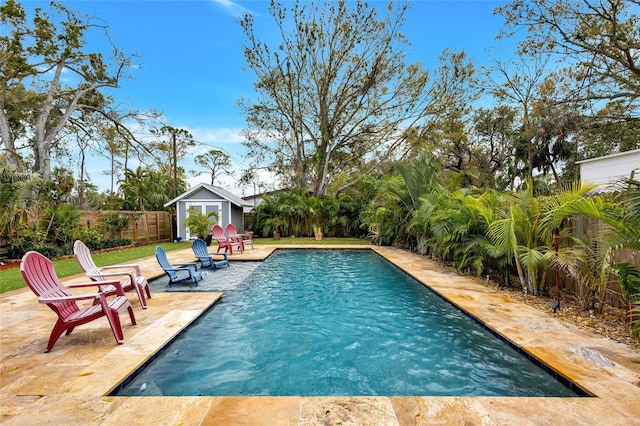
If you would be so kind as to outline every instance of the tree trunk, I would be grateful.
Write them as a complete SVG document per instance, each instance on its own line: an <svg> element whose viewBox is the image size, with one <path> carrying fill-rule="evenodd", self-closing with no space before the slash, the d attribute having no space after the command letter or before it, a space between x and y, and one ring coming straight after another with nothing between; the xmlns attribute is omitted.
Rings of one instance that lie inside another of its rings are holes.
<svg viewBox="0 0 640 426"><path fill-rule="evenodd" d="M12 170L17 170L19 165L18 158L15 147L15 143L9 128L9 123L8 118L4 112L4 99L0 99L0 136L4 145L5 149L5 155L6 165Z"/></svg>
<svg viewBox="0 0 640 426"><path fill-rule="evenodd" d="M515 252L514 250L514 259L516 266L517 271L521 286L526 297L528 288L520 261L516 250Z"/></svg>

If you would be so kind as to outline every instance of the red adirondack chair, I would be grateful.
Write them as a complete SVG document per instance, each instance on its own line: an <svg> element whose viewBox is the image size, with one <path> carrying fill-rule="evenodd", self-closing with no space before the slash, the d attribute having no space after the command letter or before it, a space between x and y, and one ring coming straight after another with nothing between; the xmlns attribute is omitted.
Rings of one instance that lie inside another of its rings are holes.
<svg viewBox="0 0 640 426"><path fill-rule="evenodd" d="M38 297L38 301L45 304L57 314L58 319L51 333L45 353L51 350L64 331L68 336L75 327L89 322L106 315L117 344L123 344L124 338L119 315L128 310L132 325L136 325L136 321L130 301L125 295L119 280L72 284L67 287L61 283L53 267L53 263L43 255L34 251L30 251L23 256L20 266L21 273L28 286ZM96 293L77 295L73 295L68 291L72 288L85 287L95 287L99 290L100 285L113 285L116 291L115 297L108 296L108 294L100 291ZM93 305L85 308L78 307L77 301L88 300L93 301Z"/></svg>
<svg viewBox="0 0 640 426"><path fill-rule="evenodd" d="M236 241L231 241L225 234L223 229L220 225L216 224L212 228L212 232L213 238L218 242L218 246L217 253L224 247L226 253L228 249L230 254L233 254L233 247L237 247L241 252L243 251L242 244Z"/></svg>
<svg viewBox="0 0 640 426"><path fill-rule="evenodd" d="M247 245L251 245L252 250L253 249L252 234L238 234L236 227L230 222L226 227L227 234L232 241L240 244L243 252L246 250Z"/></svg>
<svg viewBox="0 0 640 426"><path fill-rule="evenodd" d="M135 264L127 264L97 267L91 255L89 248L80 240L76 240L73 247L76 260L84 272L91 280L104 282L107 279L112 279L118 277L124 278L121 282L125 292L134 288L143 309L147 308L145 293L147 298L152 298L147 280L141 273L139 265ZM115 287L101 284L101 291L108 293L115 293ZM108 270L120 270L116 272L102 272Z"/></svg>

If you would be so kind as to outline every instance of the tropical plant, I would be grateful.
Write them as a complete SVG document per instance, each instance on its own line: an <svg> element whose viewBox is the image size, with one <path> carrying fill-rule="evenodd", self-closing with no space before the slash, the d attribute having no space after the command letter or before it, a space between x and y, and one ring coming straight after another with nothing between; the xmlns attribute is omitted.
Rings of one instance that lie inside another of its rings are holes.
<svg viewBox="0 0 640 426"><path fill-rule="evenodd" d="M272 235L274 231L279 231L279 223L276 223L278 216L280 213L280 202L278 195L275 194L271 195L266 195L262 197L262 202L252 210L252 214L253 216L252 221L254 229L258 231L263 236Z"/></svg>
<svg viewBox="0 0 640 426"><path fill-rule="evenodd" d="M631 308L629 312L629 315L631 319L632 333L636 339L640 340L640 297L635 297L631 302Z"/></svg>
<svg viewBox="0 0 640 426"><path fill-rule="evenodd" d="M195 235L199 238L206 239L210 232L211 227L219 220L219 212L213 211L206 214L199 209L189 208L187 217L183 223L183 225L189 229L191 235ZM212 216L215 220L211 220Z"/></svg>
<svg viewBox="0 0 640 426"><path fill-rule="evenodd" d="M145 210L158 211L164 210L164 204L170 200L173 189L173 184L169 175L154 171L141 166L134 170L126 169L124 179L121 183L121 188L124 198L122 205L123 209L145 211ZM182 180L178 184L178 190L183 192L186 186Z"/></svg>
<svg viewBox="0 0 640 426"><path fill-rule="evenodd" d="M507 279L509 274L508 261L503 252L491 244L487 236L489 224L494 220L498 211L503 202L503 198L496 192L492 191L476 194L468 190L463 189L452 192L443 191L438 194L434 193L423 197L423 203L414 216L411 226L423 230L425 237L424 244L432 254L444 260L451 261L459 270L471 269L478 275L489 273L498 274Z"/></svg>
<svg viewBox="0 0 640 426"><path fill-rule="evenodd" d="M630 249L640 250L640 181L632 179L623 179L613 187L617 190L615 198L617 209L615 208L608 211L609 215L613 216L616 220L610 223L613 229L615 236L615 243Z"/></svg>
<svg viewBox="0 0 640 426"><path fill-rule="evenodd" d="M628 262L619 262L612 270L617 277L619 281L623 297L627 302L637 295L640 295L640 272L636 266Z"/></svg>
<svg viewBox="0 0 640 426"><path fill-rule="evenodd" d="M314 196L307 190L303 188L293 188L263 198L263 202L256 207L253 212L253 221L255 229L262 229L262 234L267 235L276 230L273 220L276 216L281 226L278 230L283 231L285 235L311 235L313 226L318 225L325 231L336 225L339 215L339 203L335 199L324 196Z"/></svg>
<svg viewBox="0 0 640 426"><path fill-rule="evenodd" d="M402 177L397 175L392 175L384 178L377 194L363 214L363 221L367 224L369 232L369 236L375 244L391 244L400 246L406 244L407 235L406 231L412 212L409 207L412 203L410 194Z"/></svg>
<svg viewBox="0 0 640 426"><path fill-rule="evenodd" d="M569 254L560 250L560 266L571 276L577 279L583 288L579 288L581 303L584 308L594 304L594 299L602 299L608 284L616 253L624 248L633 249L640 249L640 218L640 185L638 181L624 179L614 186L617 192L588 196L576 196L569 191L558 191L554 197L549 197L547 201L553 201L547 206L548 212L546 222L548 226L559 224L565 219L572 216L586 216L599 220L588 245L581 241L573 240L574 245ZM581 183L578 192L584 195L595 187Z"/></svg>
<svg viewBox="0 0 640 426"><path fill-rule="evenodd" d="M632 333L636 338L640 338L640 272L636 266L628 262L619 262L612 270L617 277L620 284L622 294L627 304L626 317L632 328Z"/></svg>
<svg viewBox="0 0 640 426"><path fill-rule="evenodd" d="M28 205L27 201L33 193L33 185L38 182L40 176L27 173L23 173L12 171L7 168L2 168L0 171L0 237L9 236L12 231L16 229L18 223L28 215Z"/></svg>
<svg viewBox="0 0 640 426"><path fill-rule="evenodd" d="M397 162L393 164L394 168L399 174L386 177L383 181L375 197L372 201L367 211L366 220L371 231L375 230L375 239L379 242L387 242L399 245L418 247L423 252L424 240L424 233L429 233L427 222L411 225L412 219L420 209L423 203L427 203L435 197L445 192L440 182L442 175L442 168L438 161L429 153L423 150L417 154L415 159L409 163ZM430 208L426 207L423 214Z"/></svg>
<svg viewBox="0 0 640 426"><path fill-rule="evenodd" d="M63 204L51 209L49 222L47 228L47 232L50 236L50 239L56 246L61 247L72 244L80 224L81 211L76 207Z"/></svg>
<svg viewBox="0 0 640 426"><path fill-rule="evenodd" d="M103 220L106 229L112 237L114 237L128 227L131 221L129 217L120 215L120 214L114 212L110 212L103 216Z"/></svg>

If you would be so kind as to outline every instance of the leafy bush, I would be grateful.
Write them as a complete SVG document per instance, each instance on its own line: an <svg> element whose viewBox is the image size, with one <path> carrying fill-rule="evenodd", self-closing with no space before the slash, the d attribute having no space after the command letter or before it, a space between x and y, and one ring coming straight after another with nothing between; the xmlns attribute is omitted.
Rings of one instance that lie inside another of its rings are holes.
<svg viewBox="0 0 640 426"><path fill-rule="evenodd" d="M29 227L23 224L18 224L15 234L7 240L8 258L18 259L21 258L25 253L31 250L35 250L36 247L43 246L46 239L46 233L35 228Z"/></svg>
<svg viewBox="0 0 640 426"><path fill-rule="evenodd" d="M74 240L80 240L87 244L87 241L97 241L105 239L105 235L103 231L99 228L95 227L85 228L78 230L74 233Z"/></svg>
<svg viewBox="0 0 640 426"><path fill-rule="evenodd" d="M46 244L41 244L43 245L38 245L26 251L32 250L36 251L40 253L49 259L53 259L61 257L70 254L66 248L67 251L63 248L58 247Z"/></svg>
<svg viewBox="0 0 640 426"><path fill-rule="evenodd" d="M92 250L98 250L129 245L131 244L131 240L122 238L105 238L104 234L97 228L81 229L76 229L60 247L47 243L46 232L20 224L16 230L15 235L7 240L8 257L14 259L19 259L27 252L32 250L37 251L51 259L73 254L73 243L76 239L80 239Z"/></svg>
<svg viewBox="0 0 640 426"><path fill-rule="evenodd" d="M103 249L124 246L129 245L131 244L131 240L122 238L108 238L101 240L99 243L100 247L95 248L97 249Z"/></svg>
<svg viewBox="0 0 640 426"><path fill-rule="evenodd" d="M127 239L119 238L101 238L99 239L86 239L82 240L85 245L92 251L105 249L129 245L131 244L131 240Z"/></svg>
<svg viewBox="0 0 640 426"><path fill-rule="evenodd" d="M103 218L106 230L110 233L111 237L115 237L118 233L127 228L130 224L130 218L125 216L121 216L117 213L109 212Z"/></svg>
<svg viewBox="0 0 640 426"><path fill-rule="evenodd" d="M73 244L74 236L79 228L80 224L81 211L76 207L64 204L56 207L49 212L50 213L49 224L47 228L51 240L58 246L62 247L70 243Z"/></svg>

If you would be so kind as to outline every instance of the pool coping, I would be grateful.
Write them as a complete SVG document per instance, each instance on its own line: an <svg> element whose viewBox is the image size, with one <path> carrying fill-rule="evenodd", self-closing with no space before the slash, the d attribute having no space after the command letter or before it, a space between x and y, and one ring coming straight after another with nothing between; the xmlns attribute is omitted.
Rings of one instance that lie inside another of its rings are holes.
<svg viewBox="0 0 640 426"><path fill-rule="evenodd" d="M294 246L256 246L255 250L231 256L232 261L264 259L277 248L348 248L373 250L500 335L594 395L590 398L470 397L193 397L115 397L105 396L126 377L221 297L221 293L154 293L147 310L142 311L132 298L139 325L131 326L123 316L125 345L116 346L108 328L99 321L83 326L69 336L63 336L50 354L42 354L53 322L53 314L27 291L13 292L0 296L1 363L0 388L0 421L4 424L50 423L61 424L114 424L124 422L142 424L364 424L545 424L561 422L567 424L640 424L640 354L626 346L581 330L562 321L483 285L480 280L459 275L422 256L398 248L373 246ZM160 274L152 258L139 260L148 279ZM168 253L171 259L194 257L189 249ZM83 277L71 277L70 281L79 280Z"/></svg>

